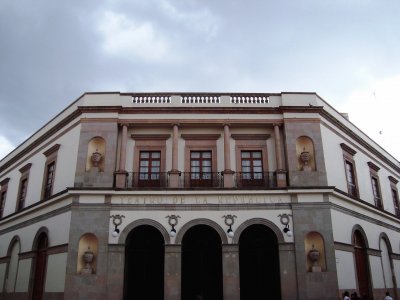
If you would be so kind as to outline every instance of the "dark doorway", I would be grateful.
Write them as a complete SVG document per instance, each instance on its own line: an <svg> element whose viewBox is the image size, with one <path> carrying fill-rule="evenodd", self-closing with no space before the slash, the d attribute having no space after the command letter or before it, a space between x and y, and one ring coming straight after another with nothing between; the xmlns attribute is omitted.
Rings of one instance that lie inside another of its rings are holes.
<svg viewBox="0 0 400 300"><path fill-rule="evenodd" d="M220 235L213 229L206 225L196 225L188 230L185 234L182 241L182 300L196 300L200 295L203 299L210 300L219 300L223 299L222 282L222 249Z"/></svg>
<svg viewBox="0 0 400 300"><path fill-rule="evenodd" d="M367 295L368 299L372 297L370 280L370 276L368 259L367 248L363 237L360 231L356 230L353 237L354 249L354 253L356 265L358 285L359 292L362 297Z"/></svg>
<svg viewBox="0 0 400 300"><path fill-rule="evenodd" d="M126 241L125 256L124 299L128 300L132 299L145 300L160 300L164 299L164 239L161 233L154 227L147 225L142 225L133 229L129 234Z"/></svg>
<svg viewBox="0 0 400 300"><path fill-rule="evenodd" d="M272 230L265 226L256 224L250 226L243 231L239 239L239 256L240 278L240 300L267 299L281 299L280 273L279 260L279 255L278 242L276 236Z"/></svg>
<svg viewBox="0 0 400 300"><path fill-rule="evenodd" d="M46 272L47 262L47 258L48 238L46 233L42 232L37 239L36 250L35 265L33 283L32 300L39 300L43 299L44 287Z"/></svg>

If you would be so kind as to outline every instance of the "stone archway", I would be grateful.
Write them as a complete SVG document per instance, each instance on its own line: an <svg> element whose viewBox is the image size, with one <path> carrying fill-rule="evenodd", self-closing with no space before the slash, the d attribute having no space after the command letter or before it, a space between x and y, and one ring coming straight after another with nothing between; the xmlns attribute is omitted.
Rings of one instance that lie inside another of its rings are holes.
<svg viewBox="0 0 400 300"><path fill-rule="evenodd" d="M182 241L182 274L181 299L203 299L218 300L223 299L222 256L222 247L220 235L215 229L207 225L199 224L188 229L183 236Z"/></svg>
<svg viewBox="0 0 400 300"><path fill-rule="evenodd" d="M253 224L244 229L241 233L239 239L239 257L240 279L240 299L246 300L249 299L281 299L280 269L279 258L279 250L278 239L274 231L270 228L263 224Z"/></svg>
<svg viewBox="0 0 400 300"><path fill-rule="evenodd" d="M164 299L164 238L158 229L150 225L140 225L133 228L126 237L125 252L124 293L124 299L139 299L144 300L149 299L160 300Z"/></svg>

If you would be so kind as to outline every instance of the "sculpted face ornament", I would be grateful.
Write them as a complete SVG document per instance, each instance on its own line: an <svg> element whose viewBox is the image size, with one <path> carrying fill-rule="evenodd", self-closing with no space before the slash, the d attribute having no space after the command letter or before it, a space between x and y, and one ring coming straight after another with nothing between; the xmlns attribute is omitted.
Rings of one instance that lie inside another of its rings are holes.
<svg viewBox="0 0 400 300"><path fill-rule="evenodd" d="M175 227L178 223L178 218L180 218L180 216L176 215L169 215L165 217L168 218L168 223L171 227L170 233L168 234L172 237L175 237L176 233Z"/></svg>
<svg viewBox="0 0 400 300"><path fill-rule="evenodd" d="M113 224L115 227L114 231L112 232L112 236L115 237L117 237L119 235L120 231L118 228L122 223L122 218L126 218L124 217L126 216L117 214L118 215L111 215L110 218L114 219L112 220Z"/></svg>
<svg viewBox="0 0 400 300"><path fill-rule="evenodd" d="M234 224L234 218L238 218L237 217L236 215L227 214L229 215L225 215L221 218L225 218L224 223L229 227L227 231L228 236L231 238L235 237L234 236L234 233L232 229L232 225Z"/></svg>
<svg viewBox="0 0 400 300"><path fill-rule="evenodd" d="M280 219L281 224L285 226L283 229L283 232L287 234L288 237L292 237L293 236L293 232L290 229L289 225L290 221L290 217L292 217L292 215L290 214L281 214L277 216L281 218Z"/></svg>

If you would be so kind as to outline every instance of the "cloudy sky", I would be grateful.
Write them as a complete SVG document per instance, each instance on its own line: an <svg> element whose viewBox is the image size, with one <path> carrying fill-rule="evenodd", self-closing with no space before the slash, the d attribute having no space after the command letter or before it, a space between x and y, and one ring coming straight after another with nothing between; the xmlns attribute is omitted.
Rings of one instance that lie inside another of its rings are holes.
<svg viewBox="0 0 400 300"><path fill-rule="evenodd" d="M341 112L348 112L353 122L394 156L400 160L400 135L397 131L400 106L400 1L396 0L246 0L86 0L82 1L26 0L0 0L0 158L17 146L59 112L86 91L159 92L276 92L287 91L316 92Z"/></svg>

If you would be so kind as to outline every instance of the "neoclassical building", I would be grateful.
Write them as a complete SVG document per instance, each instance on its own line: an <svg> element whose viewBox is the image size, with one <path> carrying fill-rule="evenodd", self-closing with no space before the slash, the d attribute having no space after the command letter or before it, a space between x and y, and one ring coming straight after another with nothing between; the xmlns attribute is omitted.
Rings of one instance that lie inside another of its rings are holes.
<svg viewBox="0 0 400 300"><path fill-rule="evenodd" d="M303 300L338 299L344 291L357 292L371 299L382 299L387 290L397 300L400 296L400 216L398 190L400 175L400 163L315 93L117 93L86 93L41 128L0 162L0 299L163 299L174 300L208 299L245 300L262 299Z"/></svg>

